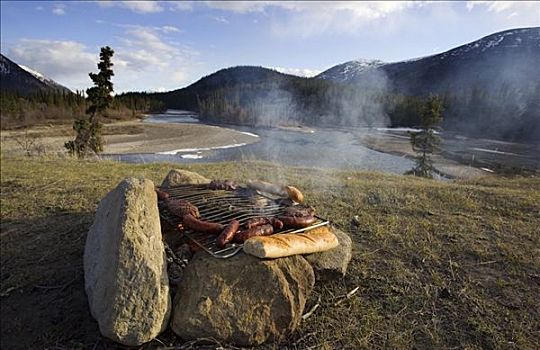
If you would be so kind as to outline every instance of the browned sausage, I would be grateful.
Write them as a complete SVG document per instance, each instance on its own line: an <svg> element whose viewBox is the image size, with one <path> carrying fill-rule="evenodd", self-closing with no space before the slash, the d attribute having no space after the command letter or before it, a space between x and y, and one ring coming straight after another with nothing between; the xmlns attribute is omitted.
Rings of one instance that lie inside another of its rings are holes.
<svg viewBox="0 0 540 350"><path fill-rule="evenodd" d="M238 243L242 243L249 238L257 236L264 236L273 234L273 229L272 225L266 224L268 225L257 226L250 229L239 231L234 237L234 242Z"/></svg>
<svg viewBox="0 0 540 350"><path fill-rule="evenodd" d="M216 243L219 248L224 248L228 243L232 241L236 232L238 231L240 224L238 220L232 220L224 229L218 237Z"/></svg>
<svg viewBox="0 0 540 350"><path fill-rule="evenodd" d="M270 218L270 222L274 229L277 230L281 230L284 226L284 224L280 219L276 218Z"/></svg>
<svg viewBox="0 0 540 350"><path fill-rule="evenodd" d="M157 194L159 200L164 201L168 200L170 197L169 193L162 191L156 188L155 190Z"/></svg>
<svg viewBox="0 0 540 350"><path fill-rule="evenodd" d="M294 207L288 207L285 211L285 216L292 216L296 217L313 216L315 213L315 209L312 207L296 206L292 206Z"/></svg>
<svg viewBox="0 0 540 350"><path fill-rule="evenodd" d="M248 220L245 225L248 229L254 228L254 227L263 225L270 224L272 225L274 229L279 230L283 228L283 222L276 218L259 217L255 217Z"/></svg>
<svg viewBox="0 0 540 350"><path fill-rule="evenodd" d="M282 216L278 217L278 219L283 222L284 226L288 228L304 228L309 226L313 224L317 219L313 216L305 216L301 217L291 216Z"/></svg>
<svg viewBox="0 0 540 350"><path fill-rule="evenodd" d="M193 215L189 214L183 217L183 225L188 228L194 231L203 233L214 234L219 234L224 229L224 225L217 223L203 221L196 219Z"/></svg>
<svg viewBox="0 0 540 350"><path fill-rule="evenodd" d="M254 217L256 218L251 218L245 223L246 228L250 229L254 227L263 225L268 224L269 224L269 219L265 217Z"/></svg>
<svg viewBox="0 0 540 350"><path fill-rule="evenodd" d="M173 214L181 218L189 214L196 218L200 217L199 213L198 208L186 200L180 199L169 199L165 201L165 202L169 211Z"/></svg>

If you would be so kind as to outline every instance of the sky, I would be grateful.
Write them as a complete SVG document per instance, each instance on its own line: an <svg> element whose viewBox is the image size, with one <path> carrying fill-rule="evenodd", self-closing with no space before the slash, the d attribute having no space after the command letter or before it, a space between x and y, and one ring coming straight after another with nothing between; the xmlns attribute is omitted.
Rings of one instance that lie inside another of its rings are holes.
<svg viewBox="0 0 540 350"><path fill-rule="evenodd" d="M356 59L378 59L389 63L439 53L499 31L515 28L540 26L540 2L514 1L463 1L449 2L427 1L330 2L256 1L198 1L194 2L154 1L2 1L1 6L1 52L13 61L36 70L73 90L83 90L92 85L87 73L96 71L100 48L107 45L114 49L113 63L115 91L167 91L184 87L222 68L240 65L262 66L301 76L313 76L337 64Z"/></svg>

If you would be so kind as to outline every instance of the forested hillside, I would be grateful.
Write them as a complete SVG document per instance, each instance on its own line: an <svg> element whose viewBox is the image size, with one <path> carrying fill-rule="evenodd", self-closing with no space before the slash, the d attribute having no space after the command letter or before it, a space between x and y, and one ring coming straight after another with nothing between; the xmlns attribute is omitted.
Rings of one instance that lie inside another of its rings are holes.
<svg viewBox="0 0 540 350"><path fill-rule="evenodd" d="M1 129L24 127L46 123L71 122L84 116L87 108L87 102L82 92L71 93L71 92L52 90L39 92L28 95L23 95L17 92L12 92L0 89L0 101ZM113 100L113 105L105 112L105 120L111 120L131 119L146 113L164 111L164 104L144 93L128 93L117 95Z"/></svg>

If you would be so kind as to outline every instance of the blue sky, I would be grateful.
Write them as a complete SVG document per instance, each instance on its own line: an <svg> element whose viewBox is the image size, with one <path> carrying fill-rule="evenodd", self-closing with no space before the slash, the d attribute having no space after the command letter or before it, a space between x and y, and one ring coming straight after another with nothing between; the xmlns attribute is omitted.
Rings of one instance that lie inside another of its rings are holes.
<svg viewBox="0 0 540 350"><path fill-rule="evenodd" d="M334 65L358 58L375 59L391 62L439 53L501 30L521 27L540 26L540 2L477 1L473 2L388 1L372 2L283 2L257 1L227 2L103 1L99 2L47 1L1 1L1 52L16 62L32 68L72 89L83 89L92 85L87 73L96 70L99 48L109 44L114 50L115 91L164 91L186 86L202 77L222 68L238 65L253 65L269 67L292 74L311 76Z"/></svg>

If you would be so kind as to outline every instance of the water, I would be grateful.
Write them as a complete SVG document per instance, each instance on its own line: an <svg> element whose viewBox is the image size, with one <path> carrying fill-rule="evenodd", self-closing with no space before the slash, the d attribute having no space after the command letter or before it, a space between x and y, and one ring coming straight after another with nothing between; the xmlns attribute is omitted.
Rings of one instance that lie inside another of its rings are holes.
<svg viewBox="0 0 540 350"><path fill-rule="evenodd" d="M199 120L197 118L197 114L189 111L173 110L167 110L167 113L153 114L149 117L144 119L143 122L150 123L199 123Z"/></svg>
<svg viewBox="0 0 540 350"><path fill-rule="evenodd" d="M167 162L182 163L196 163L226 161L253 160L268 161L284 165L310 167L334 168L338 169L375 170L401 174L413 167L413 163L405 158L371 150L362 145L358 141L358 134L367 130L351 130L315 129L313 133L294 130L244 127L227 125L227 127L243 132L258 135L260 141L239 147L221 149L205 150L203 157L197 150L190 149L190 155L182 154L132 154L108 155L107 158L133 163ZM168 122L183 123L200 123L192 112L176 111L172 113L168 113L153 115L144 120L148 123L164 123Z"/></svg>

